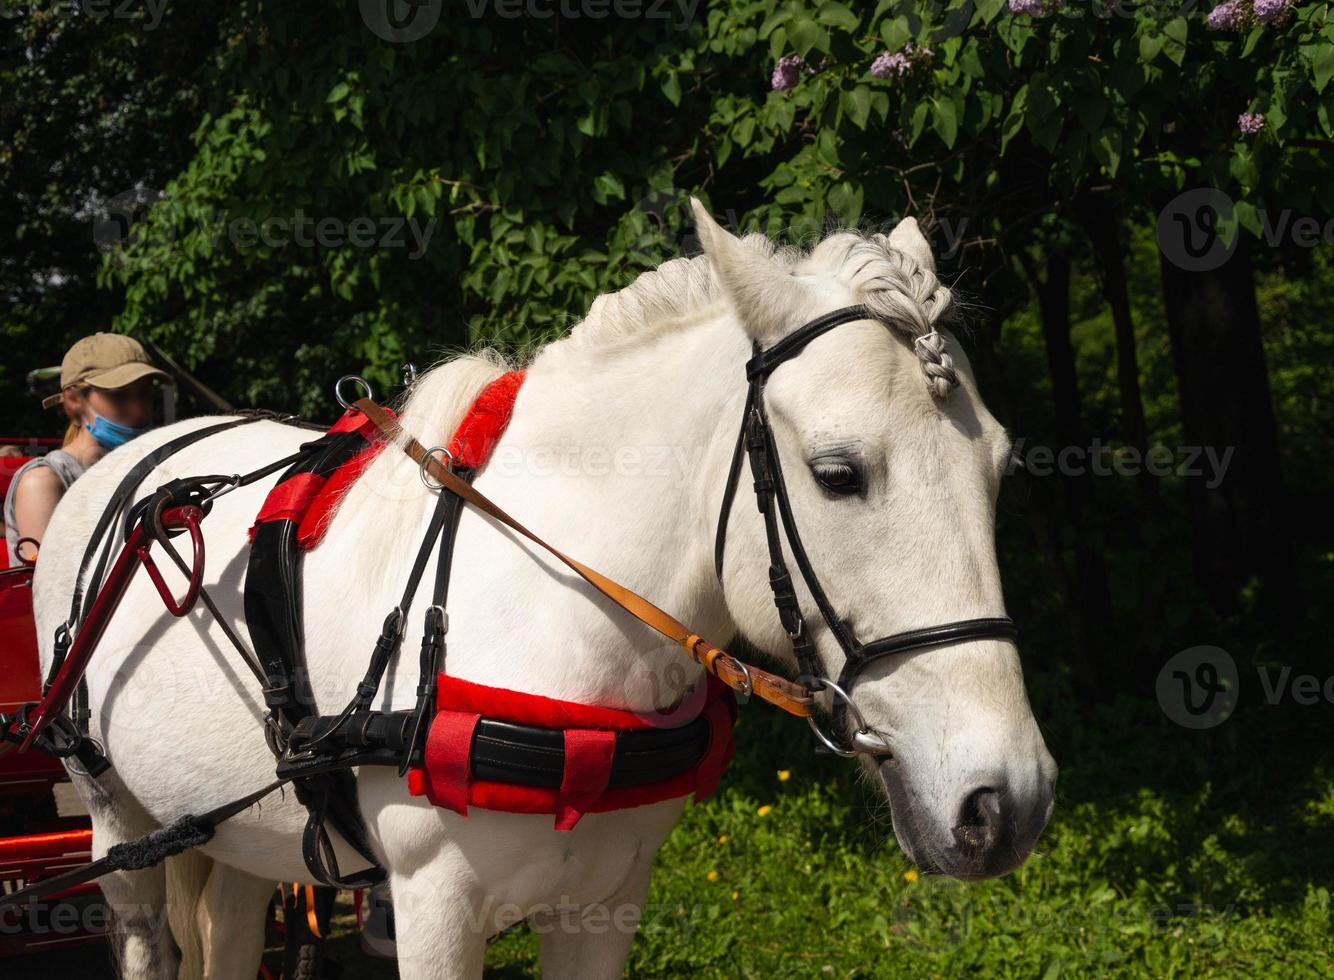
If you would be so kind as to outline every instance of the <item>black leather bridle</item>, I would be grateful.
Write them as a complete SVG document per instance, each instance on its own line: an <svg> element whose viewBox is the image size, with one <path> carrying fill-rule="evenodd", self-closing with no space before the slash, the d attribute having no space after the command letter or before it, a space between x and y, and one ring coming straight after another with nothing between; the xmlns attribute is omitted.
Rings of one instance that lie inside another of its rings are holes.
<svg viewBox="0 0 1334 980"><path fill-rule="evenodd" d="M840 325L875 318L864 306L854 306L833 311L806 324L764 351L756 341L753 355L746 365L748 394L721 507L715 542L715 570L721 583L727 524L738 483L743 447L749 459L758 507L764 519L770 561L769 578L780 620L793 645L799 672L798 681L813 692L828 689L833 694L832 737L822 732L813 718L810 727L825 746L840 756L889 755L887 744L867 725L850 697L854 683L871 662L891 655L961 641L988 638L1016 640L1018 628L1007 616L963 620L904 632L862 643L837 613L817 577L798 533L763 397L766 380L778 366L797 356L813 339ZM836 682L822 676L814 643L809 634L783 554L779 534L780 520L797 567L821 614L845 654L845 663ZM850 711L857 727L850 735L845 734Z"/></svg>

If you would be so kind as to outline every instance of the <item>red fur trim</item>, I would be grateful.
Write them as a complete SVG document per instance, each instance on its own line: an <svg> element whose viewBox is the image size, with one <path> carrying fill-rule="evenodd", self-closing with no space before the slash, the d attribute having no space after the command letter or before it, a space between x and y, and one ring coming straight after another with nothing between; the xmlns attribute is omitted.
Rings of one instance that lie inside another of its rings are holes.
<svg viewBox="0 0 1334 980"><path fill-rule="evenodd" d="M641 714L623 709L594 706L553 699L548 697L485 686L441 673L438 677L436 710L474 712L502 721L551 728L599 728L617 731L640 730L662 726L648 713Z"/></svg>
<svg viewBox="0 0 1334 980"><path fill-rule="evenodd" d="M483 465L503 433L511 417L515 400L525 377L525 371L511 371L490 382L478 395L456 430L447 447L458 466L477 469Z"/></svg>
<svg viewBox="0 0 1334 980"><path fill-rule="evenodd" d="M386 443L376 440L335 471L309 504L305 514L301 517L297 537L298 547L303 550L311 550L319 544L343 496L376 457Z"/></svg>
<svg viewBox="0 0 1334 980"><path fill-rule="evenodd" d="M325 478L313 473L299 473L293 477L278 484L270 491L256 519L255 524L279 520L299 521L312 501L325 483Z"/></svg>

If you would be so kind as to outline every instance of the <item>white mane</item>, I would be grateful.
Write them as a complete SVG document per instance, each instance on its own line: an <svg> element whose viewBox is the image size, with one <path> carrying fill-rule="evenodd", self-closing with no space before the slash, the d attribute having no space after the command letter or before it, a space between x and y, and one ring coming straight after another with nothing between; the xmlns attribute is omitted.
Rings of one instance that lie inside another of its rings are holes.
<svg viewBox="0 0 1334 980"><path fill-rule="evenodd" d="M958 382L944 339L935 329L944 322L953 302L950 290L939 282L934 272L891 244L888 235L839 231L829 234L810 253L794 247L779 248L765 236L757 233L741 238L742 244L772 259L797 275L823 274L846 277L874 316L910 340L935 396L944 398ZM577 347L617 345L642 341L647 333L672 328L722 299L711 261L702 254L694 257L673 259L641 275L623 289L597 297L584 320L573 329L569 341Z"/></svg>

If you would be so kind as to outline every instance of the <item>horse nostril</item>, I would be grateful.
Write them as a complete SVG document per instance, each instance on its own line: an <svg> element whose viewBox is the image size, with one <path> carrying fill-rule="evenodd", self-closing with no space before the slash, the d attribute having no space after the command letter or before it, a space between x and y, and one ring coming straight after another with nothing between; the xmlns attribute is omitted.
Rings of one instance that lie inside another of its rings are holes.
<svg viewBox="0 0 1334 980"><path fill-rule="evenodd" d="M952 833L957 845L963 850L976 853L990 850L998 839L1001 826L1000 794L993 787L984 786L973 791L966 797L961 805L957 821Z"/></svg>

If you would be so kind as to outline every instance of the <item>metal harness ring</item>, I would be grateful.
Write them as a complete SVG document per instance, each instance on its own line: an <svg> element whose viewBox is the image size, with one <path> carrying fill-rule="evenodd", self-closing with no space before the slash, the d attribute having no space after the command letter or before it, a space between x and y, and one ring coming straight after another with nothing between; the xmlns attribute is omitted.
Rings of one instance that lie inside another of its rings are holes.
<svg viewBox="0 0 1334 980"><path fill-rule="evenodd" d="M842 699L858 727L854 736L872 731L848 693L835 682L826 678L820 678L821 689L827 688ZM852 758L862 753L844 748L830 739L820 728L813 715L806 718L808 725L819 741L835 754L844 758Z"/></svg>
<svg viewBox="0 0 1334 980"><path fill-rule="evenodd" d="M339 378L334 387L335 398L343 409L349 411L353 409L352 404L343 397L342 390L345 383L354 382L360 385L364 390L366 399L374 400L373 390L368 382L362 377L355 375L347 375Z"/></svg>
<svg viewBox="0 0 1334 980"><path fill-rule="evenodd" d="M419 463L419 477L424 485L429 491L436 492L444 488L443 484L434 483L430 481L427 470L431 459L437 453L443 454L446 459L446 468L452 472L454 468L455 458L448 448L443 446L435 446L426 450Z"/></svg>

